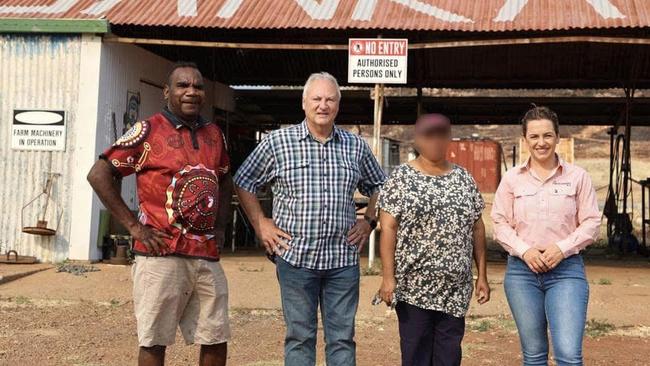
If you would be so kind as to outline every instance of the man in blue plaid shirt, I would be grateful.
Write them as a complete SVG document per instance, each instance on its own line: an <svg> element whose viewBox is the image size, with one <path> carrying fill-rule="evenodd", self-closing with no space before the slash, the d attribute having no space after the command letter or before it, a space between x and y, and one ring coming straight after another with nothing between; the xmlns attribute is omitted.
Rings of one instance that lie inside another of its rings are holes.
<svg viewBox="0 0 650 366"><path fill-rule="evenodd" d="M354 322L359 298L359 253L376 225L375 206L377 195L386 177L363 138L336 127L334 121L338 112L341 95L337 81L332 75L323 72L311 75L304 85L302 104L306 119L301 124L271 132L256 148L243 164L235 176L235 182L241 204L268 253L277 257L276 264L287 331L285 341L285 366L305 366L316 365L317 310L320 304L326 343L326 363L335 366L355 366ZM272 218L265 217L255 194L259 188L271 182L274 197ZM357 220L353 195L357 189L370 199L365 217Z"/></svg>

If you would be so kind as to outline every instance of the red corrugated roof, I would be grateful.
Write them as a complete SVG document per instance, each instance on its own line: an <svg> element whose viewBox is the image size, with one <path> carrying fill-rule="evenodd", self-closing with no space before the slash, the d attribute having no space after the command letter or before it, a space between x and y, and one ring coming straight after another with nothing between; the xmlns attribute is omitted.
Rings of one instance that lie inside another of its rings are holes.
<svg viewBox="0 0 650 366"><path fill-rule="evenodd" d="M223 28L275 29L282 28L377 29L464 31L512 31L634 27L650 27L650 0L644 0L2 0L0 4L0 17L57 18L108 18L111 24Z"/></svg>

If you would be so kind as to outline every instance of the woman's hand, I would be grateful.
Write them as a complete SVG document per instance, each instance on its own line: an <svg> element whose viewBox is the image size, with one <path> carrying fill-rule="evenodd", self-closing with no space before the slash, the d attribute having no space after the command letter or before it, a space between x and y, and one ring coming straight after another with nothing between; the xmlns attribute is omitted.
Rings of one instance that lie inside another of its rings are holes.
<svg viewBox="0 0 650 366"><path fill-rule="evenodd" d="M555 244L553 244L546 249L541 255L542 259L550 270L554 269L564 258L564 255L560 248Z"/></svg>
<svg viewBox="0 0 650 366"><path fill-rule="evenodd" d="M542 257L542 252L535 248L529 248L524 254L522 258L524 261L533 272L537 274L547 272L549 268L545 261L543 255Z"/></svg>
<svg viewBox="0 0 650 366"><path fill-rule="evenodd" d="M384 277L381 286L379 290L379 295L383 302L385 302L387 306L390 306L392 302L394 294L394 291L396 287L396 282L395 277Z"/></svg>
<svg viewBox="0 0 650 366"><path fill-rule="evenodd" d="M486 303L490 300L490 292L491 290L489 286L488 280L483 275L477 279L475 286L475 292L477 299L478 303L482 305Z"/></svg>

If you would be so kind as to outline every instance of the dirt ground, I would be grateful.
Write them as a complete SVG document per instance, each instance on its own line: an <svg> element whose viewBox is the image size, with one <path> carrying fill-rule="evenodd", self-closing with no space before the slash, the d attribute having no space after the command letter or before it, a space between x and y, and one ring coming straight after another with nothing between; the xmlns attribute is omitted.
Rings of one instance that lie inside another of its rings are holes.
<svg viewBox="0 0 650 366"><path fill-rule="evenodd" d="M100 271L78 276L49 269L0 286L0 365L134 365L137 349L135 322L132 309L130 267L98 264ZM588 260L587 270L591 285L588 334L585 340L586 365L646 365L650 356L650 314L647 310L650 297L650 265L647 260L634 260L627 263L597 260ZM230 305L233 336L229 351L229 366L282 366L283 325L274 266L259 254L238 254L226 254L222 262L228 277L231 293ZM482 306L473 303L467 320L467 330L464 342L464 365L517 365L521 362L516 331L503 295L502 280L505 265L501 262L490 262L489 277L493 290L492 302ZM380 276L362 276L361 298L357 321L358 365L399 366L399 346L395 313L382 306L371 306L370 301L380 282ZM177 343L168 350L168 365L194 365L197 360L197 346L185 346L179 335ZM323 364L322 337L319 341L319 364ZM6 265L0 265L0 274L13 270Z"/></svg>

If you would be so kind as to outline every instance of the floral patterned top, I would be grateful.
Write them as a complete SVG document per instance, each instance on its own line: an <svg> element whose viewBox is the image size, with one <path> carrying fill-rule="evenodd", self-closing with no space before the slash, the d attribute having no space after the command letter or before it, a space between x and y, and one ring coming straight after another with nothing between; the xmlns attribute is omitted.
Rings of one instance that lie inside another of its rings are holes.
<svg viewBox="0 0 650 366"><path fill-rule="evenodd" d="M439 176L426 175L408 164L404 164L395 169L385 184L379 196L378 207L395 218L398 222L397 239L395 257L395 273L397 285L394 295L396 299L424 309L439 311L458 317L464 317L469 306L473 289L472 278L473 226L480 217L484 206L484 202L473 178L465 169L457 165L452 165L450 172Z"/></svg>

